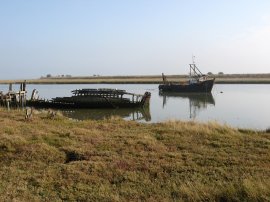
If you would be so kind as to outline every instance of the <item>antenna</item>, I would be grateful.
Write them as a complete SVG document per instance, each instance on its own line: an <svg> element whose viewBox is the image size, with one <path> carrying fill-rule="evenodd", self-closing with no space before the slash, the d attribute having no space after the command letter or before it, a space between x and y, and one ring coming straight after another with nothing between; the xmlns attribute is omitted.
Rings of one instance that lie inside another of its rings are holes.
<svg viewBox="0 0 270 202"><path fill-rule="evenodd" d="M192 61L194 65L195 63L195 57L192 53Z"/></svg>

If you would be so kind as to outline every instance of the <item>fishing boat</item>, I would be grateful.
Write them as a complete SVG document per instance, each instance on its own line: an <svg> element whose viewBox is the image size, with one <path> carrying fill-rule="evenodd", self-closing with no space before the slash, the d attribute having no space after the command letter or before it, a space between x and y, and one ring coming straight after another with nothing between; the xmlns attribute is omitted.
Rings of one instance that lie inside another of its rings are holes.
<svg viewBox="0 0 270 202"><path fill-rule="evenodd" d="M57 97L50 100L36 99L36 90L33 90L31 98L32 99L27 101L27 105L29 106L45 108L85 108L83 109L92 108L132 108L148 106L151 95L151 92L146 92L142 95L131 93L129 93L124 90L112 89L103 88L101 89L83 89L75 90L71 91L73 95L69 97Z"/></svg>
<svg viewBox="0 0 270 202"><path fill-rule="evenodd" d="M190 66L189 80L185 82L181 83L176 83L168 82L166 76L162 73L163 84L159 85L159 90L162 92L172 92L191 93L207 93L211 92L212 89L214 84L215 78L211 78L207 76L209 75L202 74L195 64L194 60L192 65L191 63Z"/></svg>

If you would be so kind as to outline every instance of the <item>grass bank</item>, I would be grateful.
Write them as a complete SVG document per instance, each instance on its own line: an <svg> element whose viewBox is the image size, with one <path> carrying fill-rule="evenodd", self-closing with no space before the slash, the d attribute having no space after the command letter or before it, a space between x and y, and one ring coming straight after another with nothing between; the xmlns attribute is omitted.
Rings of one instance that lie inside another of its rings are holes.
<svg viewBox="0 0 270 202"><path fill-rule="evenodd" d="M65 78L67 77L60 78L56 77L39 79L26 79L28 84L100 84L104 83L111 84L158 84L162 83L162 79L160 75L156 75L152 76L102 76L96 77L92 76L86 77L77 77ZM224 75L213 75L216 79L216 83L229 84L270 84L270 74L226 74ZM173 82L183 82L187 80L187 76L183 75L168 75L167 77L168 81ZM0 84L19 83L23 82L25 80L0 80Z"/></svg>
<svg viewBox="0 0 270 202"><path fill-rule="evenodd" d="M54 120L48 118L46 113L35 113L31 121L24 121L24 111L7 111L0 108L0 178L0 201L59 201L63 200L74 201L139 201L143 200L152 201L210 201L214 200L231 201L262 201L270 199L270 134L265 132L256 132L248 130L241 130L219 125L215 123L203 124L188 122L169 121L165 123L145 124L113 118L108 120L96 121L74 121L58 115Z"/></svg>

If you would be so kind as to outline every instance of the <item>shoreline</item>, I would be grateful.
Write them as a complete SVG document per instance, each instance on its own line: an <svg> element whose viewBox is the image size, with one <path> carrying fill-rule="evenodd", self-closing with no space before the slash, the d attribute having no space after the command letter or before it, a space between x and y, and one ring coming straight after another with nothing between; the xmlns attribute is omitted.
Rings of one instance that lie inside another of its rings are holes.
<svg viewBox="0 0 270 202"><path fill-rule="evenodd" d="M0 84L17 84L26 81L27 84L162 84L162 80L160 76L123 76L119 77L115 76L103 76L98 77L83 77L61 78L52 78L32 79L28 79L6 80L0 80ZM215 80L215 84L270 84L270 73L265 75L255 76L250 75L246 76L245 75L241 76L233 75L217 76ZM187 77L183 76L167 76L168 81L174 83L184 82L187 81Z"/></svg>

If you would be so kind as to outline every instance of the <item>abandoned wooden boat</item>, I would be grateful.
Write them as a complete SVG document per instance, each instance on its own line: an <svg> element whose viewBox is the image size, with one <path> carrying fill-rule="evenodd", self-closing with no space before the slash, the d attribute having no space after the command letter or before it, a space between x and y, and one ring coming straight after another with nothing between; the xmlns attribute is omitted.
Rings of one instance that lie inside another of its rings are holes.
<svg viewBox="0 0 270 202"><path fill-rule="evenodd" d="M45 108L86 108L84 109L91 108L128 108L143 107L149 105L149 101L150 99L151 93L147 92L143 95L133 94L135 93L129 93L124 90L110 89L106 89L83 89L75 90L71 91L73 95L69 97L57 97L50 100L35 99L35 90L33 91L31 99L27 101L27 105L29 106Z"/></svg>
<svg viewBox="0 0 270 202"><path fill-rule="evenodd" d="M206 75L201 73L200 71L197 67L193 61L193 64L190 64L190 69L189 80L183 83L174 83L168 82L164 74L162 72L163 84L159 85L159 90L162 92L172 92L191 93L198 93L202 92L207 93L211 92L212 89L214 84L215 78L210 78Z"/></svg>

